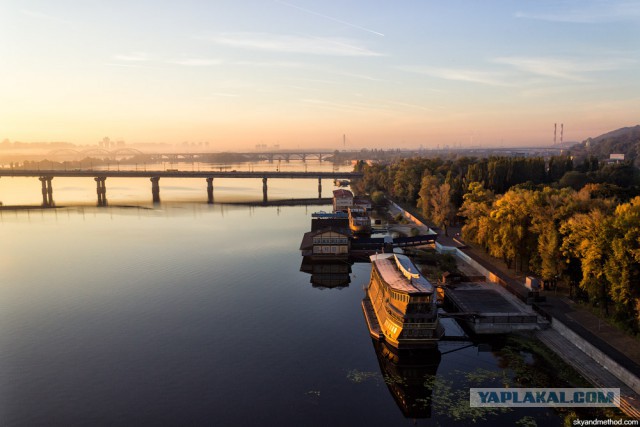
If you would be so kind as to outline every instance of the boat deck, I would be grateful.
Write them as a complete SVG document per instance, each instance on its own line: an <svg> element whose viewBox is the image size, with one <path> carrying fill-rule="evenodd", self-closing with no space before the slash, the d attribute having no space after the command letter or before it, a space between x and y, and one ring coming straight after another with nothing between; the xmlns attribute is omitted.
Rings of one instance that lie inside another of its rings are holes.
<svg viewBox="0 0 640 427"><path fill-rule="evenodd" d="M362 306L365 317L366 322L371 336L376 339L381 340L384 338L378 321L374 311L373 306L370 299L367 297L362 300Z"/></svg>
<svg viewBox="0 0 640 427"><path fill-rule="evenodd" d="M389 286L396 290L403 291L409 293L433 293L434 289L432 285L423 277L419 274L419 270L414 266L412 271L417 277L410 280L401 273L396 263L396 257L382 258L382 255L376 255L375 264L383 279ZM402 265L406 270L411 270L412 264L407 263ZM397 257L403 260L403 258Z"/></svg>

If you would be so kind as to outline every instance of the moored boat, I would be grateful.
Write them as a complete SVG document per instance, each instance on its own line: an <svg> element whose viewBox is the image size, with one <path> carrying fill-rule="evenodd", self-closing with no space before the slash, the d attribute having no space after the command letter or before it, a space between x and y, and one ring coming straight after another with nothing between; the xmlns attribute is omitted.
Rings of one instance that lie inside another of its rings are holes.
<svg viewBox="0 0 640 427"><path fill-rule="evenodd" d="M372 265L371 277L362 306L371 336L399 349L412 348L425 348L435 346L444 333L444 328L440 325L438 315L435 288L427 279L423 277L409 258L399 254L377 254L370 257Z"/></svg>
<svg viewBox="0 0 640 427"><path fill-rule="evenodd" d="M353 233L371 233L371 220L368 214L365 209L354 207L348 209L348 213L349 227Z"/></svg>

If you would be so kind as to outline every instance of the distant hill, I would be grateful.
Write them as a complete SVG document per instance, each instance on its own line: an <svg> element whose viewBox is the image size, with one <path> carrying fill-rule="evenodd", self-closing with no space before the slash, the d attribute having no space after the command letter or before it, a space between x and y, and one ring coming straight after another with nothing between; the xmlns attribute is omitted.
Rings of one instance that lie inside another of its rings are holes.
<svg viewBox="0 0 640 427"><path fill-rule="evenodd" d="M632 127L626 127L615 130L593 138L589 138L581 143L570 148L573 155L593 155L600 159L609 158L610 154L625 154L625 159L633 161L639 160L640 148L640 124Z"/></svg>

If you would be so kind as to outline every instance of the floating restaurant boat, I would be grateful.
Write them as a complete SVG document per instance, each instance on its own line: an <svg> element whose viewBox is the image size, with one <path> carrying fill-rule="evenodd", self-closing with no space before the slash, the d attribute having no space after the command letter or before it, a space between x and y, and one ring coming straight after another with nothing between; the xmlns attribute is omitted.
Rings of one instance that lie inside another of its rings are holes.
<svg viewBox="0 0 640 427"><path fill-rule="evenodd" d="M377 254L370 257L372 265L371 277L362 305L366 320L371 336L398 349L426 348L435 346L444 333L444 329L439 322L435 290L434 286L420 274L418 270L408 257L398 254Z"/></svg>

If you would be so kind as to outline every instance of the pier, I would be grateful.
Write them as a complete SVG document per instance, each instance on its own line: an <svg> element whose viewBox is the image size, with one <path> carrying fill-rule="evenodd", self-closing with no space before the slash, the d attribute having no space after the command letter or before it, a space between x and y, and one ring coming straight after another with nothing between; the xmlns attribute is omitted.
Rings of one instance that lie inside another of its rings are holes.
<svg viewBox="0 0 640 427"><path fill-rule="evenodd" d="M263 203L268 203L268 179L317 179L318 185L318 199L322 199L322 179L350 179L362 177L362 173L352 172L294 172L242 171L185 171L171 170L161 171L115 170L25 170L16 169L0 169L0 177L36 177L42 182L42 207L54 207L52 180L57 177L85 177L92 178L96 181L97 206L107 206L106 183L107 178L146 178L150 180L152 185L152 199L154 203L160 202L160 178L197 178L206 180L207 203L214 203L214 178L239 179L262 179Z"/></svg>
<svg viewBox="0 0 640 427"><path fill-rule="evenodd" d="M500 287L484 282L466 282L468 283L448 284L443 286L446 301L455 307L458 312L443 314L442 317L454 317L467 324L475 334L494 334L507 333L525 330L536 330L549 327L548 322L543 321L531 307L524 304Z"/></svg>

